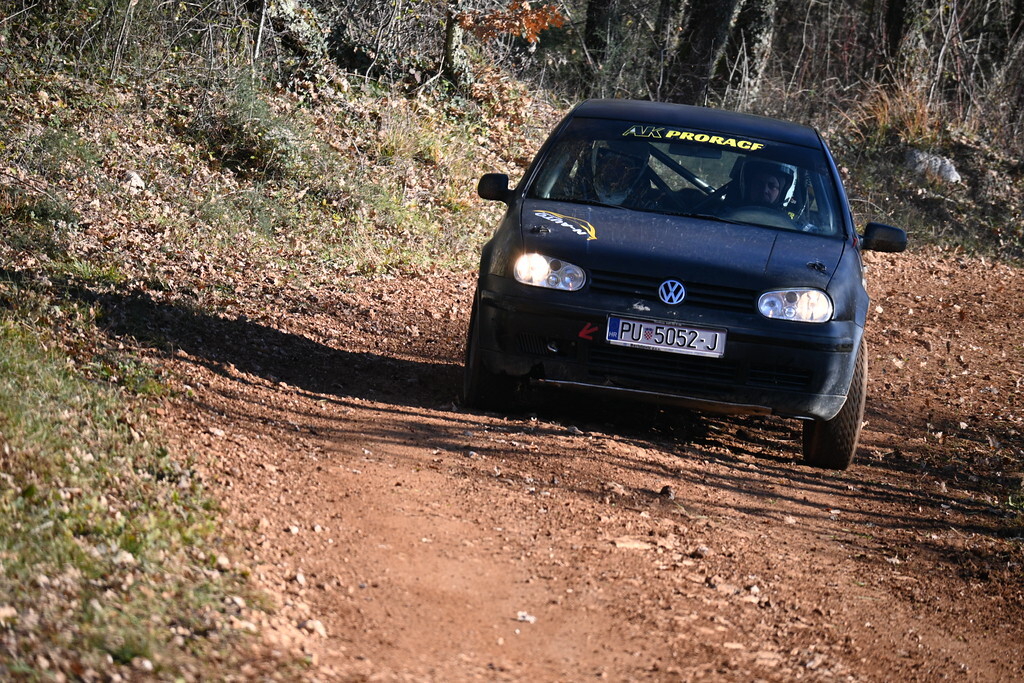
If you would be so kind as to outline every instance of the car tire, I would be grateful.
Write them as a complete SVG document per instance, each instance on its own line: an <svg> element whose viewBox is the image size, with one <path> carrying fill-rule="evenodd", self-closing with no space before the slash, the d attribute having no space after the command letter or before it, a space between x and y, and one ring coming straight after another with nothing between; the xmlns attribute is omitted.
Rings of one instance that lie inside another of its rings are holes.
<svg viewBox="0 0 1024 683"><path fill-rule="evenodd" d="M463 406L473 409L481 409L502 410L511 407L518 392L520 382L515 378L502 374L492 373L484 367L480 350L480 323L477 303L474 301L467 335L462 392L461 397Z"/></svg>
<svg viewBox="0 0 1024 683"><path fill-rule="evenodd" d="M865 344L862 342L856 361L854 372L846 402L837 415L830 420L810 420L803 423L803 454L805 462L809 465L826 469L839 470L846 470L852 462L857 448L862 424L866 399L867 379L867 353Z"/></svg>

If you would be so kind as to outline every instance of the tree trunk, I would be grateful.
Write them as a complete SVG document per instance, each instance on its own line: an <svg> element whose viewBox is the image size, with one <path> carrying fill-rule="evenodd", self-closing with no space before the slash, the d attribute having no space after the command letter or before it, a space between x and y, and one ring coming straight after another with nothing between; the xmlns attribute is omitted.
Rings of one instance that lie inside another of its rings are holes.
<svg viewBox="0 0 1024 683"><path fill-rule="evenodd" d="M613 5L616 0L587 0L584 33L584 41L588 57L594 69L599 69L606 56L613 25L618 23L613 15Z"/></svg>
<svg viewBox="0 0 1024 683"><path fill-rule="evenodd" d="M906 0L888 0L885 4L882 33L882 50L876 50L872 52L877 56L878 60L874 66L875 79L883 84L889 85L893 83L895 76L899 71L900 52L906 33L909 15Z"/></svg>
<svg viewBox="0 0 1024 683"><path fill-rule="evenodd" d="M894 61L898 55L905 32L906 20L906 0L889 0L886 7L885 20L885 56L890 61Z"/></svg>
<svg viewBox="0 0 1024 683"><path fill-rule="evenodd" d="M666 88L669 101L690 104L704 104L707 100L709 83L716 65L723 54L733 15L739 0L692 0L687 10L677 52L673 63L669 67Z"/></svg>
<svg viewBox="0 0 1024 683"><path fill-rule="evenodd" d="M448 3L446 15L444 45L440 71L441 75L457 88L462 89L471 82L470 70L468 60L463 50L463 29L458 25L457 16L460 10L458 2Z"/></svg>
<svg viewBox="0 0 1024 683"><path fill-rule="evenodd" d="M763 77L773 46L775 16L777 5L776 0L744 0L733 28L727 51L731 85L736 88L739 94L737 98L738 108L745 109L756 100L759 94Z"/></svg>
<svg viewBox="0 0 1024 683"><path fill-rule="evenodd" d="M683 0L660 0L654 25L659 28L652 45L649 67L646 72L646 77L653 99L661 99L667 90L666 85L667 71L678 48L679 39L681 30L680 21Z"/></svg>

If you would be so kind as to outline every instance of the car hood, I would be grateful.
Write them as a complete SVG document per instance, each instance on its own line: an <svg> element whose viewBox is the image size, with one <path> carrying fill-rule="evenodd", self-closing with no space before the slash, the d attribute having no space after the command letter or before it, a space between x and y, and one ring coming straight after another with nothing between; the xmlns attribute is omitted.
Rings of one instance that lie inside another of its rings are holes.
<svg viewBox="0 0 1024 683"><path fill-rule="evenodd" d="M571 262L583 268L704 282L708 284L759 289L780 286L826 287L842 256L845 244L841 239L755 226L603 207L544 201L528 201L523 204L521 218L523 240L526 251L535 251Z"/></svg>

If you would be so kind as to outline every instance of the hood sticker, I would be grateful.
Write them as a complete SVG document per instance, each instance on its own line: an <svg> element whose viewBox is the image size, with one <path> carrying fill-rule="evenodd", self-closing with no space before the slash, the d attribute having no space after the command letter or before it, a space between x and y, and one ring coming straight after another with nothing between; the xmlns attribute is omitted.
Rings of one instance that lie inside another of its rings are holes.
<svg viewBox="0 0 1024 683"><path fill-rule="evenodd" d="M747 140L682 130L668 129L661 127L634 125L623 133L624 138L628 136L653 139L678 140L697 142L730 147L752 151L756 151L764 148L765 144Z"/></svg>
<svg viewBox="0 0 1024 683"><path fill-rule="evenodd" d="M597 239L596 229L592 224L585 220L552 212L537 210L533 213L538 217L566 228L580 236L586 237L588 241Z"/></svg>

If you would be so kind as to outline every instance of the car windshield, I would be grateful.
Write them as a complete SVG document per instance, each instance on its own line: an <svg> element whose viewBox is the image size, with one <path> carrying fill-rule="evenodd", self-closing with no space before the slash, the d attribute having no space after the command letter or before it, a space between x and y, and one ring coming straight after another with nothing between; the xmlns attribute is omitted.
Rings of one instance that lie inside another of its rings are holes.
<svg viewBox="0 0 1024 683"><path fill-rule="evenodd" d="M545 155L526 196L537 199L610 206L828 235L841 235L841 214L825 151L761 139L743 138L717 131L704 131L602 119L579 118L572 120Z"/></svg>

